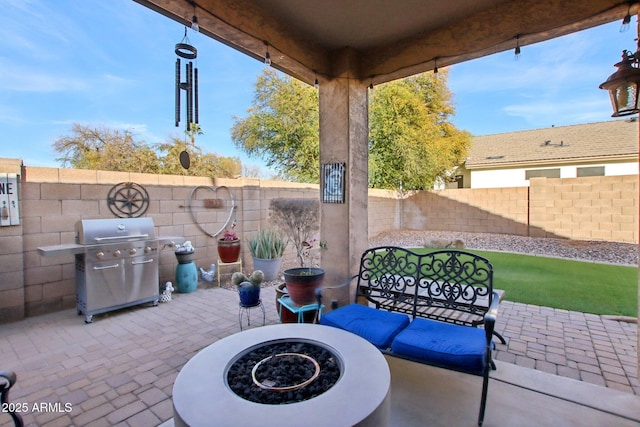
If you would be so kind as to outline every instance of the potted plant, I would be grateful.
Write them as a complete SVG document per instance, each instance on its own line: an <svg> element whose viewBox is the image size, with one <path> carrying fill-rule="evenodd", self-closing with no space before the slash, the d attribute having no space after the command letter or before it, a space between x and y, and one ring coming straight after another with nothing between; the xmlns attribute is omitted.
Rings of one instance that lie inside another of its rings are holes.
<svg viewBox="0 0 640 427"><path fill-rule="evenodd" d="M253 258L253 267L264 272L264 280L269 281L276 279L282 262L282 258L288 242L276 231L271 229L260 229L257 234L248 240L249 248L251 254Z"/></svg>
<svg viewBox="0 0 640 427"><path fill-rule="evenodd" d="M291 299L296 305L301 306L316 303L315 291L322 283L325 272L322 268L310 266L310 257L311 253L317 250L327 250L326 242L321 242L313 238L304 242L303 263L308 265L295 268L291 268L284 271L284 275L287 291Z"/></svg>
<svg viewBox="0 0 640 427"><path fill-rule="evenodd" d="M260 300L260 293L261 285L264 280L264 276L263 272L259 270L256 270L248 277L241 272L234 272L231 279L232 283L235 285L239 295L241 305L245 307L251 307L257 305Z"/></svg>
<svg viewBox="0 0 640 427"><path fill-rule="evenodd" d="M218 246L217 248L219 257L221 262L226 263L232 263L238 261L241 249L241 243L236 233L233 229L231 230L225 230L221 238L217 240Z"/></svg>
<svg viewBox="0 0 640 427"><path fill-rule="evenodd" d="M187 241L182 244L176 244L174 251L176 258L179 264L186 264L192 262L194 259L195 250L192 245L191 241Z"/></svg>
<svg viewBox="0 0 640 427"><path fill-rule="evenodd" d="M295 304L300 306L315 303L315 289L320 286L324 277L324 269L317 267L311 267L310 255L317 241L319 249L326 249L326 245L318 241L317 237L313 235L318 228L319 212L319 201L315 199L273 199L270 206L271 210L271 218L274 224L280 228L294 244L300 267L285 270L284 275L287 292Z"/></svg>

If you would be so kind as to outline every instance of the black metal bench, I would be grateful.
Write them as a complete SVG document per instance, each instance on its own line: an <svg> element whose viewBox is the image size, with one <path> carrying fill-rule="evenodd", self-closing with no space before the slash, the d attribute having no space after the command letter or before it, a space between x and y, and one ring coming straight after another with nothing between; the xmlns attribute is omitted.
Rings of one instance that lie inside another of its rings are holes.
<svg viewBox="0 0 640 427"><path fill-rule="evenodd" d="M337 327L357 334L368 340L386 354L418 362L481 376L483 383L478 422L482 426L484 417L490 371L495 368L492 358L494 328L500 296L493 288L493 267L487 259L469 252L449 249L423 253L403 248L390 246L369 249L362 254L358 275L336 287L324 287L323 289L333 289L349 285L356 279L356 302L330 311L321 317L320 324ZM322 304L322 288L317 292L318 304Z"/></svg>
<svg viewBox="0 0 640 427"><path fill-rule="evenodd" d="M12 371L8 370L0 371L0 400L2 407L1 413L8 413L11 417L15 426L16 427L23 427L23 421L19 413L15 409L17 408L9 402L9 390L17 381L16 374Z"/></svg>

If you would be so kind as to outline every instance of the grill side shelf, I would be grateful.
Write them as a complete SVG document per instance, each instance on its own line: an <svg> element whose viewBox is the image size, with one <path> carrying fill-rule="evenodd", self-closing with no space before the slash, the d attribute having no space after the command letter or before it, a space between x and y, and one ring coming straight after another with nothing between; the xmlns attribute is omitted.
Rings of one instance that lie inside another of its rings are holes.
<svg viewBox="0 0 640 427"><path fill-rule="evenodd" d="M67 244L37 247L38 252L41 256L48 257L67 255L73 255L82 254L86 248L86 246L78 244L73 243Z"/></svg>

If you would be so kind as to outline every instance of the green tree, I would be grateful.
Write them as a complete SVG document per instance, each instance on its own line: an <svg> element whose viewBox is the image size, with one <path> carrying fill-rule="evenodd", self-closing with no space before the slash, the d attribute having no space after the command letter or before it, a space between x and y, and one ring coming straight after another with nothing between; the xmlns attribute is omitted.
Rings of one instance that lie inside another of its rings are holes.
<svg viewBox="0 0 640 427"><path fill-rule="evenodd" d="M72 126L72 135L58 138L53 144L54 150L63 156L56 159L65 167L70 167L82 169L94 169L114 171L125 171L155 173L159 172L158 165L158 159L154 150L143 142L135 141L130 131L123 131L101 127L94 127L85 125L76 124Z"/></svg>
<svg viewBox="0 0 640 427"><path fill-rule="evenodd" d="M242 167L240 160L238 158L224 157L211 153L204 153L200 147L177 137L173 137L170 142L164 142L156 145L156 149L160 152L159 159L161 173L175 175L195 176L218 177L232 178L240 175ZM190 165L189 169L184 169L180 163L179 156L182 151L188 151L190 158Z"/></svg>
<svg viewBox="0 0 640 427"><path fill-rule="evenodd" d="M431 188L437 178L447 179L456 166L462 163L471 140L470 135L457 129L449 122L449 118L454 112L449 91L446 85L447 74L444 69L436 79L432 74L424 74L381 85L374 91L370 100L369 127L369 177L370 187L397 189L402 184L405 189ZM272 69L266 69L255 84L254 104L248 111L248 116L243 119L234 117L235 123L232 129L232 138L235 144L249 154L260 156L286 179L308 182L319 182L318 96L316 90L296 80L280 75Z"/></svg>
<svg viewBox="0 0 640 427"><path fill-rule="evenodd" d="M319 119L317 91L303 83L287 76L280 76L274 69L265 69L256 82L253 105L248 111L249 115L244 119L234 117L235 122L231 131L231 137L235 144L250 155L261 157L269 167L273 167L286 179L302 182L319 182L319 142L318 137Z"/></svg>
<svg viewBox="0 0 640 427"><path fill-rule="evenodd" d="M373 93L370 104L369 177L370 186L381 188L397 188L401 185L407 189L431 189L437 179L449 180L456 167L463 162L471 142L471 135L467 132L458 130L449 120L454 111L451 101L452 96L446 85L447 75L446 71L441 71L437 77L429 72L381 85Z"/></svg>
<svg viewBox="0 0 640 427"><path fill-rule="evenodd" d="M211 153L205 153L193 142L196 134L202 134L199 127L193 129L188 135L191 142L172 137L169 141L150 146L141 141L136 141L131 132L103 127L96 127L74 124L72 128L72 135L58 138L53 145L55 150L63 155L58 159L64 167L118 171L216 177L234 177L240 175L242 166L240 160L234 157L224 157ZM190 155L191 165L188 170L184 169L178 161L181 151L187 151Z"/></svg>

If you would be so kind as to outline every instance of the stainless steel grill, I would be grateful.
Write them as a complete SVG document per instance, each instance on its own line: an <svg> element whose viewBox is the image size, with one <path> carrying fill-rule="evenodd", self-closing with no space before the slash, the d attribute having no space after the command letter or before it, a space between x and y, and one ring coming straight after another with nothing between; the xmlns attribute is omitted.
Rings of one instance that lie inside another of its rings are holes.
<svg viewBox="0 0 640 427"><path fill-rule="evenodd" d="M158 283L158 243L155 237L155 230L152 218L127 218L123 219L83 220L76 223L76 235L77 243L85 246L85 252L76 255L76 295L78 314L85 314L85 322L90 324L93 315L129 306L150 302L157 306L159 296Z"/></svg>
<svg viewBox="0 0 640 427"><path fill-rule="evenodd" d="M152 218L128 218L81 220L76 225L76 244L52 246L39 248L40 253L45 256L60 255L69 253L75 255L76 276L76 298L78 314L85 314L85 323L91 323L93 315L131 306L151 302L157 306L159 296L158 275L158 251L159 243L155 235L155 230Z"/></svg>

